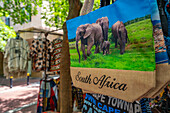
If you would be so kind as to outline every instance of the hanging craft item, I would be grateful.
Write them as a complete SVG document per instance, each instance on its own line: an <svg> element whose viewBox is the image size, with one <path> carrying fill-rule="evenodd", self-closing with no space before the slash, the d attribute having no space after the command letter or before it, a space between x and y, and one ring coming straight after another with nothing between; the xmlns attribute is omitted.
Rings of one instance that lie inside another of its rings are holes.
<svg viewBox="0 0 170 113"><path fill-rule="evenodd" d="M141 108L141 107L140 103L136 101L132 103L128 102L125 101L120 99L104 95L100 94L93 94L87 93L85 98L82 112L85 113L142 113Z"/></svg>
<svg viewBox="0 0 170 113"><path fill-rule="evenodd" d="M68 37L69 38L71 66L71 74L74 85L88 92L92 92L106 95L122 99L131 102L138 98L147 92L155 86L155 57L153 37L153 27L151 21L151 13L149 0L119 0L108 6L99 9L86 15L75 18L67 21ZM159 52L164 52L164 50L160 50Z"/></svg>
<svg viewBox="0 0 170 113"><path fill-rule="evenodd" d="M28 59L30 58L29 53L30 55L30 48L27 41L20 37L18 33L17 36L14 40L14 38L8 39L7 45L6 45L4 53L3 68L4 66L4 76L5 74L6 78L8 78L12 75L14 78L18 78L25 77L27 73L27 69L28 65L27 67Z"/></svg>
<svg viewBox="0 0 170 113"><path fill-rule="evenodd" d="M170 2L168 2L164 5L166 6L162 6L166 8L163 9L165 9L165 13L167 18L167 23L169 23L165 26L168 26L168 30L166 31L168 31L168 35L163 36L165 37L165 42L167 49L167 51L169 59L169 64L170 62Z"/></svg>
<svg viewBox="0 0 170 113"><path fill-rule="evenodd" d="M142 112L143 113L152 113L151 108L149 105L149 103L151 99L149 98L142 98L140 101Z"/></svg>
<svg viewBox="0 0 170 113"><path fill-rule="evenodd" d="M45 66L48 71L50 67L50 65L49 60L50 62L50 56L53 51L52 45L50 41L48 39L39 37L39 38L33 40L31 46L31 54L33 61L33 70L38 71L40 71L45 70ZM47 50L45 47L45 43L47 47ZM46 51L48 53L46 54L45 51ZM46 58L45 58L45 54L46 56L47 54ZM48 60L46 61L45 59L46 59Z"/></svg>
<svg viewBox="0 0 170 113"><path fill-rule="evenodd" d="M60 72L60 64L61 56L62 44L62 40L60 39L55 39L52 41L53 53L51 57L51 66L50 71L59 72Z"/></svg>
<svg viewBox="0 0 170 113"><path fill-rule="evenodd" d="M170 84L168 84L164 89L159 95L160 96L158 96L154 99L152 99L149 103L149 104L151 108L153 113L156 113L153 111L158 111L162 113L170 113L170 95L169 97L170 93Z"/></svg>
<svg viewBox="0 0 170 113"><path fill-rule="evenodd" d="M156 87L151 90L146 94L145 93L144 97L152 98L158 96L162 88L163 89L169 81L170 83L170 75L169 77L170 69L170 65L168 65L168 57L167 53L170 54L169 53L170 37L169 37L167 32L168 32L167 26L168 25L164 24L168 22L165 22L167 18L164 14L168 15L167 10L165 10L165 14L163 13L164 11L163 9L167 9L166 8L168 4L167 2L167 4L162 1L158 0L158 5L157 7L157 2L155 0L151 0L151 2L152 18L154 27L153 28L153 33L155 46L155 50L156 66ZM167 52L166 53L166 48L167 50Z"/></svg>

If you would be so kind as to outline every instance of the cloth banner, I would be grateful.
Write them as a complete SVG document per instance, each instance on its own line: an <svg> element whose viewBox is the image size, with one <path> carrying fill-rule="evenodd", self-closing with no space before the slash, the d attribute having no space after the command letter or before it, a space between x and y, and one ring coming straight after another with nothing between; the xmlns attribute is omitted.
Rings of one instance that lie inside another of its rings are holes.
<svg viewBox="0 0 170 113"><path fill-rule="evenodd" d="M115 97L126 101L131 102L142 96L150 90L155 87L156 82L155 73L155 55L153 35L153 26L152 22L157 24L157 21L152 19L151 16L152 11L151 8L150 0L118 0L110 5L99 9L92 12L86 15L77 17L66 22L68 31L69 46L70 50L71 68L71 73L72 79L74 86L81 88L87 91ZM159 53L166 52L164 42L162 45L160 44L158 49Z"/></svg>

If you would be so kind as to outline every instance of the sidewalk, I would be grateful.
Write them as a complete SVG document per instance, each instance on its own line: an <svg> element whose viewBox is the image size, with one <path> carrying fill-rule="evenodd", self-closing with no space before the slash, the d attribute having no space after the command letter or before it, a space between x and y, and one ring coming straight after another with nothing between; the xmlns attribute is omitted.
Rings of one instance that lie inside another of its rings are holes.
<svg viewBox="0 0 170 113"><path fill-rule="evenodd" d="M14 79L13 82L13 86L24 85L25 84L26 86L27 82L27 78L26 77L24 78ZM10 79L6 79L5 77L0 76L0 86L9 86L10 88ZM39 82L40 80L40 78L34 78L30 77L29 81L30 83Z"/></svg>
<svg viewBox="0 0 170 113"><path fill-rule="evenodd" d="M10 86L10 84L9 79L6 79L1 77L0 80L0 113L36 113L36 105L38 94L39 88L39 84L40 78L30 78L30 85L27 85L26 78L18 79L14 80L13 83L13 88L8 87Z"/></svg>

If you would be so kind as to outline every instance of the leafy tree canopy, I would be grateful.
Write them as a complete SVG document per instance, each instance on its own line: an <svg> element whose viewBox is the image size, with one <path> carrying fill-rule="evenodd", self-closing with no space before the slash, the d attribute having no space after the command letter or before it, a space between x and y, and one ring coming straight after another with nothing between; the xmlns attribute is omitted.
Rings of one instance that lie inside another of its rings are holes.
<svg viewBox="0 0 170 113"><path fill-rule="evenodd" d="M43 9L47 10L43 12L42 15L43 15L42 19L45 19L45 23L46 25L51 27L51 26L59 28L61 28L64 22L65 22L68 15L69 8L69 4L67 0L49 0L49 8L46 7L48 6L43 6ZM98 9L100 6L100 0L94 0L94 4L93 9L94 10ZM79 0L83 3L84 3L85 0ZM51 17L50 19L49 16L51 15L54 15L52 16Z"/></svg>
<svg viewBox="0 0 170 113"><path fill-rule="evenodd" d="M17 24L22 24L26 22L27 23L32 15L36 15L38 13L37 6L42 6L42 0L0 0L0 17L10 17L11 20L13 21L14 25ZM13 28L6 25L5 24L2 20L1 18L0 19L0 52L3 52L8 39L16 37L15 30L14 32Z"/></svg>
<svg viewBox="0 0 170 113"><path fill-rule="evenodd" d="M0 18L0 52L3 52L6 45L7 41L9 38L13 38L16 37L15 31L8 26L6 25L5 24Z"/></svg>
<svg viewBox="0 0 170 113"><path fill-rule="evenodd" d="M35 15L38 13L37 6L40 6L41 8L42 4L42 0L0 0L0 16L6 16L6 17L10 15L11 18L15 25L16 24L22 24L29 21L27 20L30 20L30 16Z"/></svg>
<svg viewBox="0 0 170 113"><path fill-rule="evenodd" d="M6 16L6 17L10 15L11 20L15 23L13 24L22 24L29 21L31 16L38 14L37 6L42 7L43 7L44 11L43 13L42 11L42 19L45 19L45 23L46 25L51 27L53 26L59 28L61 28L63 24L66 20L67 15L68 17L69 5L68 0L0 0L0 17L2 16ZM98 9L100 4L100 0L94 0L94 4L93 9L94 10ZM43 2L46 1L50 3L47 5L43 5ZM79 0L83 3L84 3L85 0Z"/></svg>
<svg viewBox="0 0 170 113"><path fill-rule="evenodd" d="M19 24L28 23L28 20L29 22L31 16L38 14L37 6L42 7L43 7L42 18L43 19L45 19L45 23L47 26L61 28L63 24L66 20L67 16L68 16L69 6L68 0L28 0L0 0L0 17L4 16L6 17L10 16L11 21L15 22L13 23L15 24ZM5 23L2 22L2 20L0 20L0 50L3 51L6 44L6 40L11 37L15 37L15 35L14 30L11 30L10 27L6 26ZM98 9L100 5L100 0L94 0L94 4L93 9L94 10ZM48 2L48 5L43 5L43 2ZM79 0L83 3L84 3L85 0Z"/></svg>

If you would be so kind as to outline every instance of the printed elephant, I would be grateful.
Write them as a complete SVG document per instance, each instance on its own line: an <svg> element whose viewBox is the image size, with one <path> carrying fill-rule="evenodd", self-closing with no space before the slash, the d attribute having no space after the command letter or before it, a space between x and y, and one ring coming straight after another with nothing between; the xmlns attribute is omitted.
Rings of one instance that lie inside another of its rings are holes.
<svg viewBox="0 0 170 113"><path fill-rule="evenodd" d="M108 17L103 17L98 19L97 19L96 23L98 23L102 28L103 36L105 41L106 40L107 41L108 40L108 36L109 22Z"/></svg>
<svg viewBox="0 0 170 113"><path fill-rule="evenodd" d="M125 50L125 45L127 42L128 34L127 36L127 31L123 23L124 22L117 21L116 23L112 25L112 34L115 39L115 48L117 48L117 42L120 46L120 54L124 54Z"/></svg>
<svg viewBox="0 0 170 113"><path fill-rule="evenodd" d="M80 54L78 46L78 42L81 38L81 47L85 61L87 58L88 55L89 56L91 53L91 51L90 51L93 45L95 45L96 46L95 51L95 53L99 53L99 46L101 46L104 39L103 40L102 30L101 26L95 23L91 24L80 25L77 29L76 34L76 46L79 57L79 64L80 62ZM87 57L85 51L85 45L87 45Z"/></svg>
<svg viewBox="0 0 170 113"><path fill-rule="evenodd" d="M108 41L104 41L102 45L103 55L109 54L110 42Z"/></svg>

